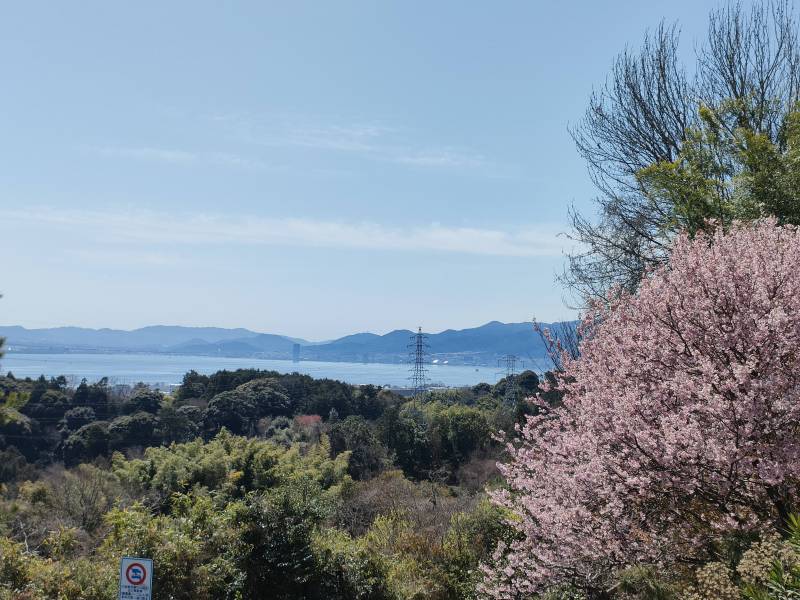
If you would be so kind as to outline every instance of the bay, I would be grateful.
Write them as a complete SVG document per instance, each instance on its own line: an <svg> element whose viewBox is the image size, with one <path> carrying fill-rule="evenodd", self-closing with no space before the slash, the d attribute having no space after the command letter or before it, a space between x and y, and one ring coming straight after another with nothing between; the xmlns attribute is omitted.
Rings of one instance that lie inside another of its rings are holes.
<svg viewBox="0 0 800 600"><path fill-rule="evenodd" d="M166 388L178 385L187 371L194 370L202 374L209 374L222 369L256 368L284 373L299 372L318 378L330 378L353 384L370 384L395 387L409 386L409 364L399 364L273 360L264 359L129 353L111 354L46 354L9 352L0 359L0 373L12 372L17 378L66 375L73 384L84 378L91 382L107 376L111 384L132 384L141 382ZM495 367L433 364L427 366L432 385L452 387L469 386L482 382L495 383L498 378Z"/></svg>

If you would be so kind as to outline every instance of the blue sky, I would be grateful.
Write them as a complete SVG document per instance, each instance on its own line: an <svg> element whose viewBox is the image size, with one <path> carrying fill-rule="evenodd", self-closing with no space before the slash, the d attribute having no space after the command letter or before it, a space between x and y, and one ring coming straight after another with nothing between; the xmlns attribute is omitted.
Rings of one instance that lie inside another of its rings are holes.
<svg viewBox="0 0 800 600"><path fill-rule="evenodd" d="M703 33L711 2L373 2L193 2L7 2L0 9L0 66L4 90L0 98L0 249L4 262L0 322L32 327L66 325L126 328L155 324L235 326L318 339L365 330L379 332L422 325L427 331L474 326L489 321L553 320L573 316L553 276L563 268L568 205L591 211L592 188L567 128L581 118L592 88L602 84L615 55L662 19L681 22L687 55Z"/></svg>

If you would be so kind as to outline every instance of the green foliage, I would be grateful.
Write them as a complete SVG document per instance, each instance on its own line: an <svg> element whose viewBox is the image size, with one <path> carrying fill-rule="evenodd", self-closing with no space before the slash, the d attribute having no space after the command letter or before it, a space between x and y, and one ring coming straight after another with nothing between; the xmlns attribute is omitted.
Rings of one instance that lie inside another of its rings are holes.
<svg viewBox="0 0 800 600"><path fill-rule="evenodd" d="M245 596L251 598L264 598L287 599L308 597L317 586L314 556L311 547L313 533L332 509L331 497L325 494L319 483L307 477L300 477L254 498L249 504L241 517L243 529L243 539L249 550L245 558L244 569L246 573Z"/></svg>
<svg viewBox="0 0 800 600"><path fill-rule="evenodd" d="M215 432L224 427L236 434L243 435L253 434L258 420L263 417L283 415L291 413L289 398L281 386L274 379L261 378L248 381L231 390L222 391L211 398L204 415L206 431Z"/></svg>
<svg viewBox="0 0 800 600"><path fill-rule="evenodd" d="M34 481L20 483L0 496L0 598L40 600L51 598L107 600L114 597L119 557L126 554L153 557L156 567L153 600L272 599L474 599L480 564L498 541L509 534L502 514L493 505L428 482L412 483L396 472L358 483L348 477L349 449L333 457L326 435L314 444L296 442L287 447L265 440L234 436L224 430L210 441L196 440L167 447L147 447L142 458L127 459L120 453L114 454L110 469L85 464L69 469L51 469ZM354 534L339 527L344 509L368 512L351 516L362 528ZM357 432L364 423L351 419ZM437 407L444 413L455 407Z"/></svg>
<svg viewBox="0 0 800 600"><path fill-rule="evenodd" d="M400 406L387 409L379 422L379 433L384 444L395 453L395 461L407 475L418 479L429 477L436 472L443 473L446 478L452 478L454 471L476 454L487 449L491 443L492 427L489 422L490 416L484 409L460 404L446 404L434 400L424 403L413 401Z"/></svg>
<svg viewBox="0 0 800 600"><path fill-rule="evenodd" d="M114 596L116 580L116 569L109 569L106 565L84 558L68 562L55 562L43 559L26 551L23 544L14 543L5 538L0 538L0 597L4 600L40 600L48 599L69 600L108 600Z"/></svg>
<svg viewBox="0 0 800 600"><path fill-rule="evenodd" d="M587 596L583 591L571 586L560 586L549 590L540 596L540 600L589 600Z"/></svg>
<svg viewBox="0 0 800 600"><path fill-rule="evenodd" d="M381 438L384 444L395 452L395 460L405 473L412 477L423 478L432 468L432 452L430 440L428 433L428 423L424 413L415 402L410 402L400 407L393 407L384 412L379 425Z"/></svg>
<svg viewBox="0 0 800 600"><path fill-rule="evenodd" d="M22 410L29 417L47 422L54 422L63 417L70 407L70 402L68 396L63 390L57 389L44 389L30 393L30 400Z"/></svg>
<svg viewBox="0 0 800 600"><path fill-rule="evenodd" d="M256 420L258 416L256 408L251 398L239 395L234 391L225 391L213 397L206 410L204 416L205 428L207 432L212 433L221 429L225 428L237 435L250 435L254 433Z"/></svg>
<svg viewBox="0 0 800 600"><path fill-rule="evenodd" d="M72 405L76 407L88 407L94 410L98 418L103 420L110 416L111 412L108 384L107 378L103 378L97 382L90 384L84 379L75 390L72 397Z"/></svg>
<svg viewBox="0 0 800 600"><path fill-rule="evenodd" d="M239 396L247 399L249 403L253 405L257 417L285 415L291 414L291 408L289 398L279 382L273 378L259 378L238 386L235 390Z"/></svg>
<svg viewBox="0 0 800 600"><path fill-rule="evenodd" d="M329 528L320 530L313 536L311 548L316 562L319 584L318 596L335 600L341 599L378 600L395 598L387 589L386 574L386 565L380 556L371 551L368 545L359 540L355 540L345 532Z"/></svg>
<svg viewBox="0 0 800 600"><path fill-rule="evenodd" d="M789 519L788 536L784 543L774 542L764 548L752 548L750 556L744 556L737 569L744 582L742 595L749 600L795 600L800 598L800 517L792 514ZM769 552L763 552L765 548Z"/></svg>
<svg viewBox="0 0 800 600"><path fill-rule="evenodd" d="M467 461L476 452L486 448L490 440L490 427L483 412L475 408L456 405L445 407L433 404L427 407L428 417L436 444L441 454L441 459L448 462L455 468Z"/></svg>
<svg viewBox="0 0 800 600"><path fill-rule="evenodd" d="M147 412L140 411L130 415L116 418L108 425L109 450L113 451L133 447L148 447L159 443L158 428L159 424L158 420L154 415Z"/></svg>
<svg viewBox="0 0 800 600"><path fill-rule="evenodd" d="M364 479L372 477L385 468L387 460L385 450L366 420L359 416L350 416L342 421L335 422L330 430L330 437L331 451L334 456L345 451L350 451L348 472L355 479Z"/></svg>
<svg viewBox="0 0 800 600"><path fill-rule="evenodd" d="M645 566L636 566L625 570L619 574L615 591L625 598L647 600L676 600L678 593L676 587L663 579L663 575L653 568Z"/></svg>
<svg viewBox="0 0 800 600"><path fill-rule="evenodd" d="M10 482L32 477L35 472L33 466L29 464L25 457L16 446L10 446L4 450L0 450L0 485Z"/></svg>
<svg viewBox="0 0 800 600"><path fill-rule="evenodd" d="M81 461L86 461L108 454L109 446L109 440L108 423L101 421L96 421L81 427L64 441L63 452L65 463L73 465Z"/></svg>
<svg viewBox="0 0 800 600"><path fill-rule="evenodd" d="M122 555L153 557L158 575L154 580L154 599L199 600L232 599L241 597L243 574L238 566L238 553L245 550L239 541L236 528L237 513L244 509L240 503L231 503L220 509L208 496L190 494L173 497L170 515L154 515L141 504L135 504L127 509L113 509L106 517L109 533L98 552L112 565Z"/></svg>
<svg viewBox="0 0 800 600"><path fill-rule="evenodd" d="M800 108L788 115L778 139L773 140L768 135L737 125L738 116L749 111L744 99L724 101L719 107L702 106L699 111L699 125L691 130L676 160L655 163L639 171L638 180L655 205L671 207L671 220L664 225L671 230L685 230L693 233L705 229L709 220L725 225L735 220L751 220L773 215L783 223L800 224L800 170L797 166L800 155Z"/></svg>
<svg viewBox="0 0 800 600"><path fill-rule="evenodd" d="M513 383L517 388L520 399L532 396L536 394L540 391L540 383L539 376L534 372L530 370L526 370L513 377ZM503 399L506 394L507 388L511 382L508 377L502 377L491 389L491 395L498 399Z"/></svg>
<svg viewBox="0 0 800 600"><path fill-rule="evenodd" d="M154 414L158 413L163 401L163 397L161 393L155 390L150 390L146 389L139 389L128 399L123 403L122 410L123 414L132 414L141 411Z"/></svg>
<svg viewBox="0 0 800 600"><path fill-rule="evenodd" d="M0 538L0 569L0 581L5 589L16 590L22 589L29 579L29 565L25 558L24 545L15 543L6 538Z"/></svg>
<svg viewBox="0 0 800 600"><path fill-rule="evenodd" d="M27 418L19 411L28 403L29 395L16 392L9 392L2 399L2 403L0 406L0 427L15 422L24 422Z"/></svg>
<svg viewBox="0 0 800 600"><path fill-rule="evenodd" d="M157 568L153 600L274 598L349 599L474 598L480 562L486 559L497 539L508 534L501 514L478 496L443 484L457 481L456 472L478 455L488 462L489 435L501 406L491 395L480 396L467 389L434 395L425 403L403 402L392 393L373 386L359 387L297 375L285 376L262 371L244 370L203 376L190 372L173 398L137 385L132 392L84 381L73 392L63 380L0 378L0 388L12 418L0 427L0 499L0 599L108 599L114 597L120 555L152 556ZM393 458L420 482L409 481L398 471L386 471ZM68 468L52 465L61 456ZM392 441L392 456L381 440ZM31 398L24 407L17 399ZM318 415L331 416L327 424Z"/></svg>
<svg viewBox="0 0 800 600"><path fill-rule="evenodd" d="M195 370L191 370L184 375L181 386L177 390L175 396L177 402L185 402L192 399L200 399L205 397L208 381L208 376L198 374Z"/></svg>
<svg viewBox="0 0 800 600"><path fill-rule="evenodd" d="M82 427L96 421L96 415L93 409L85 406L70 409L65 412L60 422L61 430L66 433L75 432Z"/></svg>
<svg viewBox="0 0 800 600"><path fill-rule="evenodd" d="M0 396L0 449L13 447L20 451L27 459L32 459L37 456L44 442L40 432L38 422L30 418L21 412L29 401L29 394L21 391L9 391Z"/></svg>
<svg viewBox="0 0 800 600"><path fill-rule="evenodd" d="M240 387L239 392L248 397L259 416L268 416L310 414L329 415L333 408L340 418L355 414L371 419L378 418L388 406L398 403L400 399L388 391L372 386L355 387L341 382L327 379L316 379L299 373L283 374L273 371L265 371L254 369L239 369L235 371L222 370L208 376L191 371L185 375L182 384L175 394L176 401L180 404L193 400L207 401L224 392L231 392ZM265 402L251 396L250 392L258 393L261 386L271 388L272 394ZM255 381L263 382L250 386L245 385Z"/></svg>
<svg viewBox="0 0 800 600"><path fill-rule="evenodd" d="M325 424L317 415L326 415L339 424L352 415L362 419L347 426L373 419L381 421L348 433L340 427L335 431L334 452L351 451L350 472L353 477L372 476L394 457L408 475L421 479L433 473L452 481L458 468L488 448L487 430L508 429L514 424L514 411L497 399L497 390L488 385L485 396L467 388L432 392L427 400L416 408L391 392L375 386L354 386L330 380L318 380L302 375L243 369L235 371L220 371L208 376L189 371L173 398L139 384L130 389L111 388L105 378L93 384L84 380L73 390L68 388L65 378L19 379L0 376L0 395L10 398L30 397L28 403L12 413L0 407L0 447L15 446L29 461L44 465L61 459L70 465L104 456L113 451L135 452L144 447L187 442L199 436L210 439L224 428L237 435L264 435L287 447L297 442L312 444L335 422ZM519 378L537 384L536 374L522 373ZM285 428L281 419L294 417ZM399 419L399 428L390 423ZM475 411L462 411L466 405Z"/></svg>
<svg viewBox="0 0 800 600"><path fill-rule="evenodd" d="M180 407L176 407L172 402L162 406L158 413L158 420L160 437L167 444L175 442L180 443L194 439L200 434L202 427L202 410L197 407L189 405Z"/></svg>
<svg viewBox="0 0 800 600"><path fill-rule="evenodd" d="M483 499L474 509L455 513L450 520L450 526L443 541L443 561L442 568L447 587L455 598L472 598L483 575L478 566L496 547L501 540L508 540L512 534L505 521L507 515L498 507Z"/></svg>
<svg viewBox="0 0 800 600"><path fill-rule="evenodd" d="M168 506L171 496L198 490L224 493L227 497L240 498L251 492L285 484L295 478L303 476L327 489L342 483L346 475L347 455L330 459L326 440L305 453L296 445L287 449L267 441L233 436L223 431L208 443L198 440L169 447L153 447L146 449L143 458L127 460L117 453L113 459L113 471L134 495L145 494L160 506Z"/></svg>
<svg viewBox="0 0 800 600"><path fill-rule="evenodd" d="M616 575L616 582L606 593L606 597L623 600L794 600L800 597L800 517L791 514L785 539L773 534L765 534L761 540L749 540L733 538L719 541L719 560L705 564L695 569L693 573L682 570L667 572L652 566L641 565L629 567ZM568 588L553 590L542 598L583 598L583 596L570 596Z"/></svg>

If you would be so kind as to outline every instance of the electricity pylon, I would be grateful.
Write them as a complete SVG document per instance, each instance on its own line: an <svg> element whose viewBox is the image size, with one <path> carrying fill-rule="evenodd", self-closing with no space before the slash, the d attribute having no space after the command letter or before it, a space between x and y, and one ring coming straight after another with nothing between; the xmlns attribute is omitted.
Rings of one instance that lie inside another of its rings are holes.
<svg viewBox="0 0 800 600"><path fill-rule="evenodd" d="M504 375L506 384L505 389L504 399L507 404L513 405L517 402L519 394L519 389L516 374L516 368L518 357L512 354L509 354L498 361L506 370L502 373L497 373Z"/></svg>
<svg viewBox="0 0 800 600"><path fill-rule="evenodd" d="M410 335L409 352L410 375L409 379L414 390L414 397L417 398L426 392L428 386L427 371L425 367L425 358L429 349L428 338L422 331L420 326L417 333Z"/></svg>

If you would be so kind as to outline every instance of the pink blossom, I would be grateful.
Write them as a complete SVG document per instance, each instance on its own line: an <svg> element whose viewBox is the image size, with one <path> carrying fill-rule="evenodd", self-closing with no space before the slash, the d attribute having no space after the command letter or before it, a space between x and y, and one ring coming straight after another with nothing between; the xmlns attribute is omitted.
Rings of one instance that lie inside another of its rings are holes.
<svg viewBox="0 0 800 600"><path fill-rule="evenodd" d="M512 458L500 467L509 489L495 494L494 501L516 514L510 522L522 539L509 544L486 570L485 594L495 598L517 598L559 582L570 581L601 588L615 569L637 563L666 564L688 558L702 558L708 541L732 530L757 530L774 524L787 499L797 495L800 453L800 231L765 220L755 225L735 224L729 231L676 239L669 264L649 275L635 295L617 294L608 306L595 306L585 317L580 359L565 357L558 385L564 392L563 405L529 419L520 432L520 443L508 446Z"/></svg>

